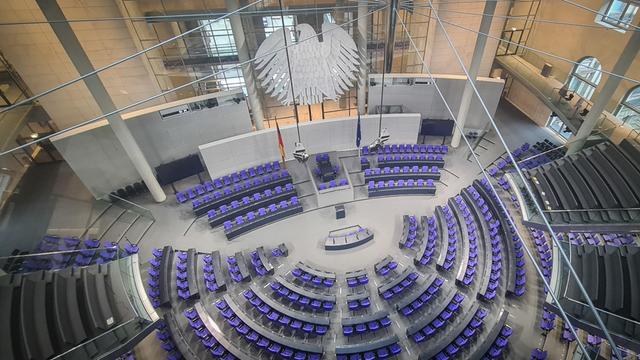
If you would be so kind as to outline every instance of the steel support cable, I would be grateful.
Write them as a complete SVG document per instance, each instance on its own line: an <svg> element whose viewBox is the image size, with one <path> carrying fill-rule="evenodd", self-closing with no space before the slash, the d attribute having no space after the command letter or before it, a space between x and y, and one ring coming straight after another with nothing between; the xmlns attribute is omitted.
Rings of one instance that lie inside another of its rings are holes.
<svg viewBox="0 0 640 360"><path fill-rule="evenodd" d="M434 84L437 92L443 101L446 108L452 118L456 127L461 134L463 134L463 130L459 125L455 116L428 67L425 62L403 21L401 20L400 22L417 54L424 66L427 73ZM554 301L559 305L559 309L563 318L567 323L571 324L567 315L559 304L559 302L550 284L548 283L529 248L523 243L524 247L538 274L551 295ZM462 135L462 136L474 159L480 168L483 175L488 181L488 183L495 195L498 196L498 194L493 183L489 180L490 178L473 149L466 136ZM502 209L507 215L507 219L518 235L521 239L525 239L520 233L503 202L499 200L500 205ZM569 326L572 333L576 338L582 350L586 352L586 349L580 340L573 326Z"/></svg>
<svg viewBox="0 0 640 360"><path fill-rule="evenodd" d="M623 75L618 74L602 69L597 69L597 68L581 64L578 62L565 58L561 56L538 49L534 48L501 38L482 32L472 29L444 20L440 19L440 22L469 31L474 33L483 35L489 38L497 40L503 42L515 45L522 48L543 54L556 59L569 63L580 66L583 68L598 71L604 74L611 76L617 77L635 84L640 84L640 80L629 78ZM412 14L435 19L437 18L435 16L417 13ZM432 14L436 10L432 9Z"/></svg>
<svg viewBox="0 0 640 360"><path fill-rule="evenodd" d="M66 128L55 133L44 136L35 140L2 152L0 152L0 156L5 155L17 150L36 144L53 137L70 131L80 127L97 121L104 118L121 112L140 105L173 92L214 77L231 70L239 68L241 66L255 61L257 57L253 58L237 64L231 67L189 82L144 99L140 100L108 113L100 115L91 119ZM377 9L375 9L360 17L355 18L338 26L340 27L351 24L361 18L365 18L372 14L385 9L389 6L388 5ZM331 29L298 41L298 43L312 39L317 38L317 36L335 30ZM260 58L272 55L285 48L285 46L264 54Z"/></svg>
<svg viewBox="0 0 640 360"><path fill-rule="evenodd" d="M622 359L621 355L619 351L596 309L583 286L579 280L577 274L573 268L569 265L570 272L574 277L581 292L592 311L595 316L597 324L603 331L606 337L618 358ZM470 86L472 87L484 111L487 115L496 132L501 143L503 144L504 148L508 150L509 148L493 117L488 109L477 88L474 81L469 81ZM431 9L442 30L444 35L464 73L469 80L469 74L460 55L450 39L449 35L440 19L436 9ZM565 264L570 264L570 260L560 245L556 235L546 217L543 215L542 219L552 235L552 239L562 257ZM522 181L528 193L533 194L530 186L525 179L521 169L517 166L517 162L510 151L506 151L518 175ZM533 201L537 211L541 214L545 214L536 199ZM427 0L431 4L431 0Z"/></svg>

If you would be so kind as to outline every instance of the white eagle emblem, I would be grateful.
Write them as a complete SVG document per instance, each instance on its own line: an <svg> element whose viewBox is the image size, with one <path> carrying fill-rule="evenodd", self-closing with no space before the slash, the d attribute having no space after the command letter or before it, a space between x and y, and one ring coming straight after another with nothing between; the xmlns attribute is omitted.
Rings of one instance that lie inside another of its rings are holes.
<svg viewBox="0 0 640 360"><path fill-rule="evenodd" d="M359 62L358 50L355 43L348 33L339 26L335 24L325 22L322 26L322 43L313 29L309 24L300 24L295 27L298 34L298 42L291 42L291 30L280 28L265 39L257 51L255 65L258 73L257 77L267 94L277 98L283 105L288 105L294 102L290 85L292 80L296 103L306 105L320 103L325 99L337 100L353 83L357 78L356 72ZM285 49L284 33L286 31L289 58L292 76L290 76Z"/></svg>

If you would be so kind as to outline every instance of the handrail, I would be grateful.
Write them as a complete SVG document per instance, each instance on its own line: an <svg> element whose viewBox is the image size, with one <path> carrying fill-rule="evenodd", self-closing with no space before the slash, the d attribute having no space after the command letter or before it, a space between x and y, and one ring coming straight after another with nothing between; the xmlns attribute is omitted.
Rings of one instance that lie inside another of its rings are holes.
<svg viewBox="0 0 640 360"><path fill-rule="evenodd" d="M640 210L640 207L632 207L630 208L601 208L579 209L551 209L543 210L543 212L555 213L566 212L585 212L606 211L623 211Z"/></svg>

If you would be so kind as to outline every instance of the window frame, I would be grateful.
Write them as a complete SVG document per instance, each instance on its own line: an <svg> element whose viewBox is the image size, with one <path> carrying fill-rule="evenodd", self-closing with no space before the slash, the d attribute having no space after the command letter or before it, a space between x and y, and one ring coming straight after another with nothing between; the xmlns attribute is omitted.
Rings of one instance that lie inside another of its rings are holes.
<svg viewBox="0 0 640 360"><path fill-rule="evenodd" d="M586 100L590 100L601 80L602 76L602 66L600 62L596 57L591 56L587 56L580 59L575 65L566 83L567 89L577 94ZM597 77L593 79L589 79L578 73L581 65L597 72ZM588 66L582 63L589 59L594 59L599 67L596 71L593 66ZM587 90L581 93L580 89L583 84L587 86ZM575 79L578 86L571 86Z"/></svg>
<svg viewBox="0 0 640 360"><path fill-rule="evenodd" d="M613 115L624 124L626 124L631 127L636 131L640 131L640 106L633 105L628 102L629 98L636 92L640 95L640 85L631 88L627 91L614 111ZM626 110L635 113L634 118L638 118L638 121L633 121L633 117L630 121L619 117L621 111Z"/></svg>
<svg viewBox="0 0 640 360"><path fill-rule="evenodd" d="M621 32L625 32L632 24L634 19L640 8L640 0L608 0L596 17L596 22L604 26L616 29ZM618 16L611 16L610 12L616 3L623 3L624 7ZM634 8L631 16L628 21L624 21L624 19L630 10L630 8Z"/></svg>

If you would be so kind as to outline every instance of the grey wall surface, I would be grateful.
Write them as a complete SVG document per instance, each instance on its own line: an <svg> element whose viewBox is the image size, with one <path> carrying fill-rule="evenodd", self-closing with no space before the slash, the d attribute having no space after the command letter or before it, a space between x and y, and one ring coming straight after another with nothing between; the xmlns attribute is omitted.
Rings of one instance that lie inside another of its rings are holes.
<svg viewBox="0 0 640 360"><path fill-rule="evenodd" d="M276 129L266 129L261 131L244 134L203 145L199 147L201 155L212 178L245 168L271 161L280 160ZM355 148L355 138L357 122L355 117L300 123L300 129L302 141L310 154L330 151L351 149ZM383 116L382 126L388 129L391 135L390 143L416 143L421 120L419 114L389 114ZM377 138L379 115L367 115L361 117L361 131L362 135L361 146L367 145ZM294 144L297 140L296 126L281 127L281 131L286 152L286 159L293 159Z"/></svg>
<svg viewBox="0 0 640 360"><path fill-rule="evenodd" d="M405 113L420 113L422 118L443 119L452 119L434 84L418 84L412 85L402 84L385 85L383 105L403 105ZM434 75L437 83L452 111L457 116L464 87L467 77L457 75L447 76ZM484 101L492 115L494 114L500 99L504 83L501 79L481 78L475 83ZM478 99L474 94L465 126L465 129L483 130L489 120ZM377 86L369 86L368 104L370 111L380 104L381 90L381 80L379 74L374 74L369 77L377 80ZM391 74L392 76L385 75L385 83L392 84L394 77L410 77L410 74ZM423 80L427 80L424 75L416 78Z"/></svg>
<svg viewBox="0 0 640 360"><path fill-rule="evenodd" d="M249 112L245 100L238 104L231 102L222 102L219 106L185 113L162 119L157 111L127 120L126 122L146 157L152 167L198 152L198 145L248 132L252 130ZM53 138L52 142L64 158L95 197L99 198L107 195L112 191L141 180L138 174L112 130L106 123L101 126L92 126Z"/></svg>

